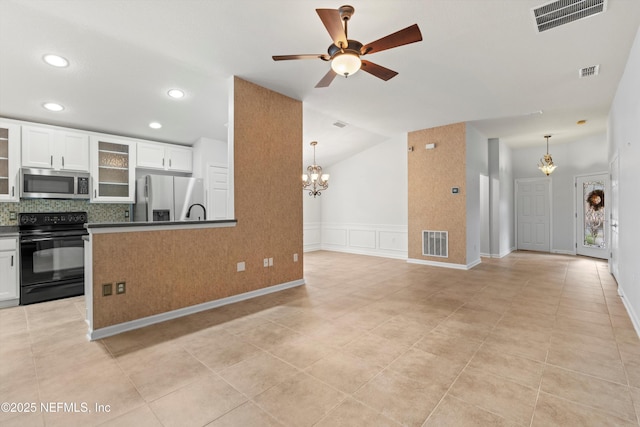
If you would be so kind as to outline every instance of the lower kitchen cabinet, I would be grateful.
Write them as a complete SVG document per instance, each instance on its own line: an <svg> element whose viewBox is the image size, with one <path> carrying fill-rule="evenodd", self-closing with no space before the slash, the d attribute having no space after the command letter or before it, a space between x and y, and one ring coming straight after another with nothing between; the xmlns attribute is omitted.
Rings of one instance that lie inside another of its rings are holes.
<svg viewBox="0 0 640 427"><path fill-rule="evenodd" d="M19 304L19 287L18 248L18 237L0 237L0 308L17 305Z"/></svg>

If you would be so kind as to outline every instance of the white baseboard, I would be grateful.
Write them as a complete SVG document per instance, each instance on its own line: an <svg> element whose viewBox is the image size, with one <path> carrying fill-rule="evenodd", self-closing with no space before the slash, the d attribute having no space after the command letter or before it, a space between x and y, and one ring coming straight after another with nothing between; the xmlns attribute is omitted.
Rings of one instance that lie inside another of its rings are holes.
<svg viewBox="0 0 640 427"><path fill-rule="evenodd" d="M335 252L347 253L361 255L382 257L385 258L400 259L404 260L407 259L407 253L403 251L395 253L378 250L357 249L352 247L346 247L331 245L323 245L317 250L323 250Z"/></svg>
<svg viewBox="0 0 640 427"><path fill-rule="evenodd" d="M500 259L505 257L511 253L516 250L515 247L513 247L504 252L502 252L498 254L491 254L491 257L494 258Z"/></svg>
<svg viewBox="0 0 640 427"><path fill-rule="evenodd" d="M174 319L210 309L257 297L306 284L304 279L297 280L252 291L241 294L187 307L122 323L94 330L90 329L87 335L90 341L100 339L165 321Z"/></svg>
<svg viewBox="0 0 640 427"><path fill-rule="evenodd" d="M620 296L622 301L635 329L637 335L640 339L640 318L634 310L633 306L627 302L627 299L624 294L622 287L618 286L618 293Z"/></svg>
<svg viewBox="0 0 640 427"><path fill-rule="evenodd" d="M576 251L554 249L553 249L549 252L556 254L571 255L576 255Z"/></svg>
<svg viewBox="0 0 640 427"><path fill-rule="evenodd" d="M466 265L462 264L458 264L442 262L433 261L417 259L412 259L410 258L406 260L409 263L425 265L438 267L442 267L446 268L464 270L468 270L472 268L481 263L480 258Z"/></svg>
<svg viewBox="0 0 640 427"><path fill-rule="evenodd" d="M1 301L0 302L0 308L6 308L16 306L20 305L19 304L19 298L15 298L17 299L12 299Z"/></svg>

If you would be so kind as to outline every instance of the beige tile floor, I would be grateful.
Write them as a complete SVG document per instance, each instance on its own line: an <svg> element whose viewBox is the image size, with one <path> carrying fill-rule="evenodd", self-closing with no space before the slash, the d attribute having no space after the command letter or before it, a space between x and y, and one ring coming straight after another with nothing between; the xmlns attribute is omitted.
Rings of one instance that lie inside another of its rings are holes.
<svg viewBox="0 0 640 427"><path fill-rule="evenodd" d="M487 260L469 272L415 265L398 260L325 252L304 254L307 285L93 342L86 342L82 297L0 311L0 401L18 404L36 403L37 412L22 414L0 411L0 426L295 426L486 426L640 426L640 344L604 262L586 258L517 252L499 260ZM50 412L42 412L41 403L49 404Z"/></svg>

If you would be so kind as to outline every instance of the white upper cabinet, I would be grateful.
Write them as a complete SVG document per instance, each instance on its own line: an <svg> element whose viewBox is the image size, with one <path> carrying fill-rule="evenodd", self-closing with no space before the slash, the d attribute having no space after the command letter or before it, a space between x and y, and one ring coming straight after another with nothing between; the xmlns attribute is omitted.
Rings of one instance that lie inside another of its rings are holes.
<svg viewBox="0 0 640 427"><path fill-rule="evenodd" d="M193 169L193 151L191 147L185 147L167 144L140 142L137 145L137 160L136 167L141 168L191 173Z"/></svg>
<svg viewBox="0 0 640 427"><path fill-rule="evenodd" d="M83 133L33 126L22 126L22 167L45 168L59 170L68 170L89 172L89 136Z"/></svg>
<svg viewBox="0 0 640 427"><path fill-rule="evenodd" d="M91 143L92 170L91 171L92 187L91 201L103 203L135 203L135 174L136 144L132 142L106 136L92 136Z"/></svg>
<svg viewBox="0 0 640 427"><path fill-rule="evenodd" d="M19 181L18 176L20 161L20 126L0 121L0 201L7 202L15 202L19 201L19 191L17 185Z"/></svg>

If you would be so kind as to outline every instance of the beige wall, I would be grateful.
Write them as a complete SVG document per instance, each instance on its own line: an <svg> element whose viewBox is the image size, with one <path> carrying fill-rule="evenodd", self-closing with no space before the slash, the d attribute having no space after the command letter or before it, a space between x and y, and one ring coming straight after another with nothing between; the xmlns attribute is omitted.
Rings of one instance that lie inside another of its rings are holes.
<svg viewBox="0 0 640 427"><path fill-rule="evenodd" d="M411 259L433 261L466 265L466 191L465 187L466 153L466 125L462 123L411 132L408 135L408 145L414 147L414 151L408 153L408 257ZM449 258L422 256L422 230L449 231ZM434 150L425 150L425 144L436 143ZM459 187L460 191L457 195L451 193L451 187Z"/></svg>
<svg viewBox="0 0 640 427"><path fill-rule="evenodd" d="M235 228L135 232L131 233L99 234L93 236L93 330L124 322L303 278L302 193L300 186L300 172L302 168L302 103L235 77L234 82L234 99L235 215L238 222ZM127 282L127 294L102 297L102 283ZM263 258L274 257L274 267L263 268ZM247 271L236 273L236 263L245 260ZM299 262L293 263L293 253L298 253Z"/></svg>

